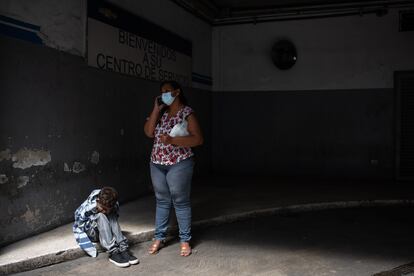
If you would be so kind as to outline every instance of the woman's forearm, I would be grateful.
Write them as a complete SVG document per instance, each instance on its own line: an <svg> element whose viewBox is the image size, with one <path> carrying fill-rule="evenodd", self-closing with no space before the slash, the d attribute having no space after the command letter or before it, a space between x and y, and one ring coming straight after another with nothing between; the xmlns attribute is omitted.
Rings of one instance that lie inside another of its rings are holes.
<svg viewBox="0 0 414 276"><path fill-rule="evenodd" d="M171 140L171 144L183 147L195 147L203 144L203 137L198 135L190 135L188 136L172 137Z"/></svg>
<svg viewBox="0 0 414 276"><path fill-rule="evenodd" d="M147 136L151 138L155 137L154 136L154 133L157 123L159 116L159 111L158 111L154 109L150 115L144 126L144 131Z"/></svg>

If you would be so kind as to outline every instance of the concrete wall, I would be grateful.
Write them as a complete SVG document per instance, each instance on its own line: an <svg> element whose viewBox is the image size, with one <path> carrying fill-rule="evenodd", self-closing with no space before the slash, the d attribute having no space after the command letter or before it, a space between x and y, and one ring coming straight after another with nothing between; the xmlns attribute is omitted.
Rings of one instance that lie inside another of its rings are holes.
<svg viewBox="0 0 414 276"><path fill-rule="evenodd" d="M412 70L414 57L414 37L412 32L398 32L398 10L391 10L389 14L383 17L371 15L305 20L290 21L217 27L213 31L213 65L214 91L262 91L358 89L393 88L393 71L398 70ZM288 38L295 44L298 54L298 59L296 65L288 71L281 71L274 66L270 57L272 45L280 38Z"/></svg>
<svg viewBox="0 0 414 276"><path fill-rule="evenodd" d="M213 159L214 171L220 174L234 174L269 175L281 177L348 179L392 179L394 174L394 107L393 76L394 70L414 70L414 37L412 32L398 32L398 11L393 10L383 18L371 15L292 21L215 27L213 31L213 76L214 80L213 105ZM270 57L271 46L280 38L288 38L297 46L298 60L295 66L287 71L281 71L274 66Z"/></svg>
<svg viewBox="0 0 414 276"><path fill-rule="evenodd" d="M32 1L20 0L4 0L0 2L0 15L7 16L19 20L40 26L40 30L39 35L45 45L50 47L76 55L85 56L86 50L86 0L63 0L59 1L45 0ZM164 28L192 42L193 48L193 72L204 76L211 77L212 65L211 53L212 33L212 29L209 24L195 17L169 0L142 1L128 0L108 0L113 4ZM192 87L209 90L211 87L202 83L194 82Z"/></svg>
<svg viewBox="0 0 414 276"><path fill-rule="evenodd" d="M84 57L84 1L65 1L55 5L53 1L28 2L24 1L1 1L0 13L33 24L40 25L44 43L47 47L0 35L0 147L0 246L73 220L73 212L92 189L106 185L114 186L120 193L122 203L150 192L151 188L148 165L152 141L144 136L143 125L152 107L153 99L160 92L158 83L98 70L87 66ZM185 88L185 93L196 112L205 135L205 145L196 151L196 178L211 173L211 92L205 89ZM175 24L172 30L185 37L199 37L193 41L195 67L207 75L211 65L199 59L209 60L209 52L201 54L210 43L210 36L201 37L192 26L211 28L201 21L199 26L193 22L199 20L175 7L180 19L167 19ZM132 8L144 14L146 9L151 15L151 7L137 5ZM171 16L163 9L159 18ZM176 24L187 20L188 24Z"/></svg>
<svg viewBox="0 0 414 276"><path fill-rule="evenodd" d="M87 67L82 58L48 48L9 38L0 37L0 50L2 62L0 66L0 130L0 172L1 178L0 191L0 244L7 243L34 233L40 232L72 220L74 210L93 188L109 185L116 187L123 202L135 198L150 191L151 183L148 174L148 165L152 141L144 136L143 125L152 107L153 97L159 93L159 84L117 74L102 71ZM192 106L196 111L206 136L205 146L196 150L197 158L196 177L210 173L211 164L210 153L210 124L211 96L209 91L186 89L186 93Z"/></svg>
<svg viewBox="0 0 414 276"><path fill-rule="evenodd" d="M226 92L215 92L213 98L213 168L216 173L226 175L274 176L275 178L322 179L342 180L347 179L392 179L394 170L394 149L393 92L389 89L349 90L326 91L322 90L304 91Z"/></svg>
<svg viewBox="0 0 414 276"><path fill-rule="evenodd" d="M86 32L86 1L82 0L67 0L59 1L41 0L35 1L15 0L5 0L0 2L0 14L6 16L32 24L40 26L40 35L45 45L56 49L80 56L84 56L86 51L86 42L85 38Z"/></svg>
<svg viewBox="0 0 414 276"><path fill-rule="evenodd" d="M157 24L177 34L193 43L193 72L202 75L211 77L212 73L212 27L207 23L195 17L169 0L136 1L134 0L109 0L114 4L126 10L133 11L133 13L139 16ZM211 87L193 81L193 87L204 89L211 89Z"/></svg>

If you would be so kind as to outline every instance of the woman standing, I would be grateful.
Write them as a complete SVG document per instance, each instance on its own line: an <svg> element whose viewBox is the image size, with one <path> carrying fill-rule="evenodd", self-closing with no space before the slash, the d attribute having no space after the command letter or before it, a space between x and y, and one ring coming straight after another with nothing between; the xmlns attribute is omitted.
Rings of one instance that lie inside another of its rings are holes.
<svg viewBox="0 0 414 276"><path fill-rule="evenodd" d="M156 207L155 234L154 241L149 250L149 254L156 254L163 246L165 241L168 225L171 206L174 206L177 218L179 228L180 246L180 252L181 256L189 256L191 253L191 248L189 242L191 239L191 212L190 197L191 183L194 165L192 147L203 144L203 139L199 125L192 109L188 106L182 90L179 84L174 81L166 81L161 84L160 88L162 95L155 99L153 110L144 127L145 134L149 137L154 139L150 165L151 176L156 198ZM188 122L187 127L188 135L171 137L170 134L172 128L177 124L181 124L185 120ZM160 98L163 103L158 103Z"/></svg>

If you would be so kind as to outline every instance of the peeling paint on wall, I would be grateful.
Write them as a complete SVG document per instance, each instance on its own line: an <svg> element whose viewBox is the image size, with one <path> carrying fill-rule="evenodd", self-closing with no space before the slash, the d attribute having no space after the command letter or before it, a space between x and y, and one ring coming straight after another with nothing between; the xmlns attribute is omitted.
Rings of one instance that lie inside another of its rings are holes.
<svg viewBox="0 0 414 276"><path fill-rule="evenodd" d="M37 209L33 212L29 207L30 206L26 205L26 212L22 215L19 217L21 218L27 223L30 228L31 225L31 227L35 226L33 224L38 222L38 219L40 211L41 210Z"/></svg>
<svg viewBox="0 0 414 276"><path fill-rule="evenodd" d="M78 162L74 162L72 169L73 172L75 173L79 173L85 170L86 169L85 165L81 164L83 163Z"/></svg>
<svg viewBox="0 0 414 276"><path fill-rule="evenodd" d="M91 159L91 163L96 164L100 163L99 162L99 153L96 151L95 150L92 154Z"/></svg>
<svg viewBox="0 0 414 276"><path fill-rule="evenodd" d="M0 162L4 160L10 160L12 157L10 149L7 149L0 152Z"/></svg>
<svg viewBox="0 0 414 276"><path fill-rule="evenodd" d="M43 166L50 162L51 160L51 156L50 151L40 150L32 150L25 148L21 149L16 153L12 155L12 160L14 162L13 167L16 168L25 169L29 168L33 166Z"/></svg>
<svg viewBox="0 0 414 276"><path fill-rule="evenodd" d="M8 182L8 178L7 175L4 174L0 174L0 184L4 184Z"/></svg>
<svg viewBox="0 0 414 276"><path fill-rule="evenodd" d="M66 162L64 164L64 171L67 172L71 172L71 170Z"/></svg>
<svg viewBox="0 0 414 276"><path fill-rule="evenodd" d="M19 189L25 186L26 186L30 179L28 176L19 176L17 179L17 188Z"/></svg>

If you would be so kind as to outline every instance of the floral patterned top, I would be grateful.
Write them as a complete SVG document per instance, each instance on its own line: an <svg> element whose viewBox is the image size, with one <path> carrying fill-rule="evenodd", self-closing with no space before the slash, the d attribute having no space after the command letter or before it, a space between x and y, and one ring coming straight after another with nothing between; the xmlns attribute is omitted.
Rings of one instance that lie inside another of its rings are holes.
<svg viewBox="0 0 414 276"><path fill-rule="evenodd" d="M169 134L171 130L176 124L180 123L190 115L194 112L189 106L185 106L179 110L175 116L168 118L168 112L165 112L159 121L156 127L155 131L155 135L153 147L151 155L151 162L156 164L167 165L173 165L193 156L194 155L190 147L183 147L170 144L163 144L160 139L161 134Z"/></svg>

